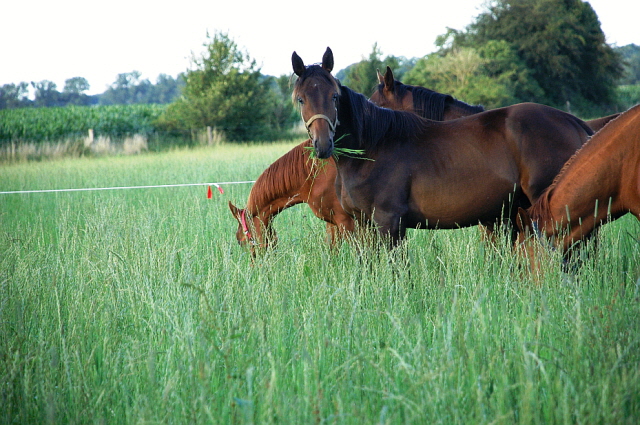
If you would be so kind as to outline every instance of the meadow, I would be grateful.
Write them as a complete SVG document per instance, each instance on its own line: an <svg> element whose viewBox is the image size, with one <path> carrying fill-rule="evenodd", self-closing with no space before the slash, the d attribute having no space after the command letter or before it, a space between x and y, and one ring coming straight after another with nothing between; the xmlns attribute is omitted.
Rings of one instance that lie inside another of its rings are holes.
<svg viewBox="0 0 640 425"><path fill-rule="evenodd" d="M137 190L0 195L0 423L78 423L365 424L636 424L640 422L640 221L628 216L601 228L597 245L587 244L578 263L563 268L559 253L549 252L540 277L531 276L502 237L493 246L483 242L478 228L411 232L400 250L392 252L351 241L330 249L325 242L324 226L303 203L280 214L274 224L279 237L278 247L254 260L235 241L236 222L226 206L229 200L244 207L251 185L225 185L208 200L205 186ZM61 159L0 165L0 191L169 184L254 180L269 164L293 146L290 142L260 145L224 145L127 156Z"/></svg>

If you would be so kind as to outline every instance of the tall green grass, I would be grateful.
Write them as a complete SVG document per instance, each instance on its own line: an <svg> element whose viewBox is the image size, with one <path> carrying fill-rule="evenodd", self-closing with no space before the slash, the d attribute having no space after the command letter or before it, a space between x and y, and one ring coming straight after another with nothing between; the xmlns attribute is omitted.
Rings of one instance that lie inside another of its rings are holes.
<svg viewBox="0 0 640 425"><path fill-rule="evenodd" d="M640 416L640 223L630 216L604 227L598 245L572 274L564 273L557 254L552 253L541 282L531 280L503 240L494 247L483 243L477 228L448 231L411 231L403 249L391 253L348 242L332 250L325 244L324 226L304 205L287 210L274 221L279 237L278 248L254 260L234 242L237 223L226 208L228 199L244 206L250 185L227 186L209 201L204 187L0 196L0 422L5 423L416 423L467 424L638 423ZM80 159L9 165L0 168L0 190L10 190L251 180L292 145L279 144L267 146L224 146L133 157Z"/></svg>

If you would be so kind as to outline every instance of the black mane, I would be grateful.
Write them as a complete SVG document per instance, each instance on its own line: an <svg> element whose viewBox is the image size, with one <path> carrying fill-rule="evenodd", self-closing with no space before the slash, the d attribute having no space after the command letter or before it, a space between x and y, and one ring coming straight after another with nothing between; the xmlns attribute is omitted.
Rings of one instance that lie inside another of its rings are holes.
<svg viewBox="0 0 640 425"><path fill-rule="evenodd" d="M444 118L445 109L447 105L462 109L470 114L480 113L484 111L484 107L480 105L471 105L465 102L459 100L450 95L437 92L423 87L404 84L396 80L394 83L394 90L398 97L403 98L407 92L411 92L413 99L413 106L415 113L426 118L443 122Z"/></svg>
<svg viewBox="0 0 640 425"><path fill-rule="evenodd" d="M387 140L406 141L418 137L429 125L431 121L409 112L397 111L379 107L371 102L363 95L341 85L340 89L339 124L336 139L343 135L350 135L359 148L367 150L374 150Z"/></svg>

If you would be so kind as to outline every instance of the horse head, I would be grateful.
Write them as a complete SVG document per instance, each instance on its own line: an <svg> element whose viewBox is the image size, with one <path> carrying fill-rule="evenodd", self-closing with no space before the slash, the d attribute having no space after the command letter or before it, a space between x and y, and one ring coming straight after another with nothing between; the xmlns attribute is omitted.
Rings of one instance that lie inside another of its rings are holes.
<svg viewBox="0 0 640 425"><path fill-rule="evenodd" d="M338 102L340 94L340 86L336 79L331 75L334 63L333 56L331 49L327 48L320 65L305 66L301 58L294 52L292 56L292 64L294 73L298 76L293 92L293 99L300 109L300 113L318 158L323 159L329 158L332 154L335 146L334 139L338 123Z"/></svg>
<svg viewBox="0 0 640 425"><path fill-rule="evenodd" d="M242 209L235 206L229 201L228 205L231 212L234 217L238 222L238 228L236 232L236 238L239 244L244 247L249 247L251 254L255 257L259 248L267 248L278 241L274 231L269 225L262 222L258 216L252 216L248 209Z"/></svg>
<svg viewBox="0 0 640 425"><path fill-rule="evenodd" d="M413 111L413 102L411 92L405 89L403 97L396 89L396 85L399 84L395 79L391 69L388 65L385 74L381 74L378 69L377 72L379 83L378 87L372 95L369 100L377 106L395 110L402 110Z"/></svg>

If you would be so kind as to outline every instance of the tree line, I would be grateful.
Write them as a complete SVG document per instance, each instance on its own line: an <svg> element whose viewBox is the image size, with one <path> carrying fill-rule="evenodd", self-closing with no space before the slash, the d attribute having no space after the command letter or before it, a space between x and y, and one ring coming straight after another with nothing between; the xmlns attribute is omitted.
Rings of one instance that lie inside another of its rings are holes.
<svg viewBox="0 0 640 425"><path fill-rule="evenodd" d="M384 57L376 43L367 58L340 71L336 75L344 84L368 96L377 84L377 69L392 68L396 77L405 83L424 86L437 91L450 94L466 102L494 108L527 101L551 105L586 118L590 118L624 110L640 101L640 46L613 47L607 44L596 14L590 4L579 0L496 0L486 4L483 12L464 30L449 29L436 40L437 51L420 58ZM190 69L175 78L161 74L155 84L143 79L137 71L120 75L102 95L90 96L83 94L89 87L86 79L78 77L68 80L60 93L53 82L30 83L35 95L33 100L27 98L29 84L5 85L0 88L0 109L33 106L158 103L169 104L154 125L163 131L176 132L212 127L229 140L268 140L279 136L300 120L290 98L290 75L264 76L250 55L240 49L228 34L217 31L214 35L207 34L203 54L192 54Z"/></svg>
<svg viewBox="0 0 640 425"><path fill-rule="evenodd" d="M54 82L47 80L29 83L23 82L16 84L5 84L0 87L0 109L8 109L28 107L53 107L73 105L78 106L128 104L164 104L169 103L179 96L181 88L184 84L182 76L173 77L165 74L158 75L155 85L148 79L142 79L139 70L126 73L118 74L114 83L110 85L104 93L96 95L88 95L84 93L91 87L85 77L75 77L66 80L63 90L59 91L57 86ZM30 91L34 93L30 99Z"/></svg>

